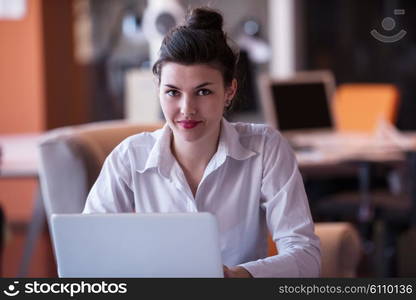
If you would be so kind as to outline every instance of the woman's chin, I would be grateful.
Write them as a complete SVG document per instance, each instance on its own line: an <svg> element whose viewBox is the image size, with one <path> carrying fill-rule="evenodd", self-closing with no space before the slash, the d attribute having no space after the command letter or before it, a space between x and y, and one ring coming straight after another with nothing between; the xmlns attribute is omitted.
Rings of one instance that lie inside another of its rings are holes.
<svg viewBox="0 0 416 300"><path fill-rule="evenodd" d="M208 130L209 128L202 123L201 123L196 126L192 128L187 128L186 126L182 126L179 124L174 124L177 126L174 126L173 131L172 129L175 138L181 141L186 142L195 142L203 140L210 140L211 135L212 136L216 134L211 131L213 130ZM215 144L217 137L214 137L216 138L213 138Z"/></svg>
<svg viewBox="0 0 416 300"><path fill-rule="evenodd" d="M178 130L180 131L176 132L175 136L179 138L180 140L188 142L194 142L200 140L203 135L195 130Z"/></svg>

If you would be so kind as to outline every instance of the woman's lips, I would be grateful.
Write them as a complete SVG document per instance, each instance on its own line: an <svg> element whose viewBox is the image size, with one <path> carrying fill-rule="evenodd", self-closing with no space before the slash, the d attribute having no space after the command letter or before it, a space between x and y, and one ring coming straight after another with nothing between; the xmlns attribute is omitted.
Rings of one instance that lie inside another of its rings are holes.
<svg viewBox="0 0 416 300"><path fill-rule="evenodd" d="M195 127L200 123L202 122L200 121L188 120L184 120L182 121L178 121L178 122L183 128L187 129L191 129Z"/></svg>

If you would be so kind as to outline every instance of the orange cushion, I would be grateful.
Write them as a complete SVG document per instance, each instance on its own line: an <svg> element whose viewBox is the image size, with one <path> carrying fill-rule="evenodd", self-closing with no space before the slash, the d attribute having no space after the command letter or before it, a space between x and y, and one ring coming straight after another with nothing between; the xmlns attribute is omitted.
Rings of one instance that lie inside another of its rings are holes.
<svg viewBox="0 0 416 300"><path fill-rule="evenodd" d="M335 120L338 130L345 131L352 131L371 132L375 130L381 118L393 124L395 122L396 112L398 104L399 94L396 86L388 84L345 84L339 86L336 91L334 107Z"/></svg>

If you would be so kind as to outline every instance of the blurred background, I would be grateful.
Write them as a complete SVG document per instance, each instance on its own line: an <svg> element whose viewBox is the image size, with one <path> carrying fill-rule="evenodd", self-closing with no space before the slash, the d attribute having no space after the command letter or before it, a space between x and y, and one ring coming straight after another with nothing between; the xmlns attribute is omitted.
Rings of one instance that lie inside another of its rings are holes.
<svg viewBox="0 0 416 300"><path fill-rule="evenodd" d="M135 122L151 123L163 120L156 96L156 88L150 69L163 35L180 20L189 8L204 5L219 9L224 15L225 29L232 41L242 49L239 67L240 90L234 110L227 115L230 120L265 123L258 77L288 78L300 71L326 70L332 73L337 88L346 84L387 85L394 88L398 94L391 125L401 132L412 132L416 130L416 2L409 0L229 0L225 1L179 0L0 0L0 136L43 133L56 128L100 121L124 119ZM412 221L398 224L388 213L396 208L382 208L380 218L373 218L364 230L359 220L345 212L353 206L327 206L328 198L345 191L359 193L360 185L359 176L352 172L345 176L315 177L305 173L304 178L314 218L318 222L348 221L355 225L364 240L356 277L416 276L416 264L413 257L415 235ZM18 275L28 230L34 209L37 179L28 177L21 178L0 177L0 202L3 214L4 234L2 245L2 276L10 277ZM56 269L49 235L46 229L36 241L32 258L28 267L27 276L38 277L56 277ZM371 188L391 190L403 170L377 164ZM406 173L406 181L416 181ZM414 206L406 206L405 211L414 210ZM398 209L398 219L403 219Z"/></svg>

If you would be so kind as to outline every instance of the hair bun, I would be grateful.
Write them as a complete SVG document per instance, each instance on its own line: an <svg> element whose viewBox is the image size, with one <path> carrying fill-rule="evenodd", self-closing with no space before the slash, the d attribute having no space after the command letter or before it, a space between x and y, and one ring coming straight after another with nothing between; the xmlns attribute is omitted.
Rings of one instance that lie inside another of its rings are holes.
<svg viewBox="0 0 416 300"><path fill-rule="evenodd" d="M222 31L223 23L223 18L221 14L214 10L209 8L196 8L191 11L188 15L186 19L186 26L191 29L208 30L217 30Z"/></svg>

